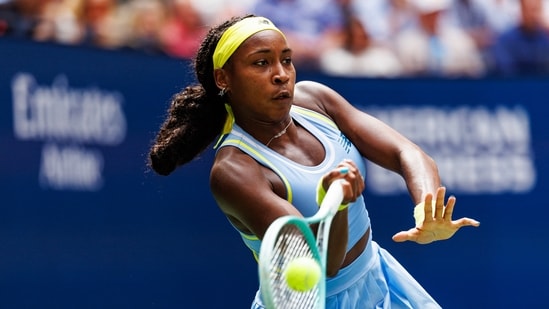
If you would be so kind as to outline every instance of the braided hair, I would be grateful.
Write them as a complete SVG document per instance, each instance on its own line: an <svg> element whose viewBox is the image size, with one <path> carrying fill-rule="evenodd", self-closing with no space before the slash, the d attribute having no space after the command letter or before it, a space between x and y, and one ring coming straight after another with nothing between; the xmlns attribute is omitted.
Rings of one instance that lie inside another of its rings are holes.
<svg viewBox="0 0 549 309"><path fill-rule="evenodd" d="M157 173L161 175L169 175L178 167L187 163L204 151L220 133L224 124L227 114L224 104L226 101L224 97L218 95L219 90L215 82L212 57L217 44L225 30L237 22L252 15L248 15L240 17L234 17L210 29L199 48L192 64L199 84L186 87L172 97L167 117L161 126L149 153L149 166Z"/></svg>

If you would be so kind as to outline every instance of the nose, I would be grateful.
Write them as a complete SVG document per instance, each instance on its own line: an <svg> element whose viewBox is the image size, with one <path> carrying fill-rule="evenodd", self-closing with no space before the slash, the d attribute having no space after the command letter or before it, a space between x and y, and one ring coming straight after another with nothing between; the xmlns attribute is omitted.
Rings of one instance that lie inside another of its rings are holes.
<svg viewBox="0 0 549 309"><path fill-rule="evenodd" d="M283 84L287 83L290 77L289 73L283 64L279 63L278 64L274 66L273 71L272 80L273 78L273 83L278 84Z"/></svg>

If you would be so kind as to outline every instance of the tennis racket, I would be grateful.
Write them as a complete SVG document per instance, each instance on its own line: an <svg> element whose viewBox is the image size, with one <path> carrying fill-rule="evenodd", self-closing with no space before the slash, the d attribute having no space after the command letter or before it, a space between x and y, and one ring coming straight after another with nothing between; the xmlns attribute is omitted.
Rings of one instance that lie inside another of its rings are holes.
<svg viewBox="0 0 549 309"><path fill-rule="evenodd" d="M342 180L335 180L330 186L317 213L313 217L303 218L292 216L284 216L277 219L271 224L264 235L259 256L259 267L260 287L264 303L268 309L304 309L308 308L321 309L325 308L327 247L331 222L343 200ZM321 274L317 284L311 289L303 292L292 289L286 283L284 272L289 262L300 257L307 257L316 261L320 266ZM309 225L314 223L318 223L316 238Z"/></svg>

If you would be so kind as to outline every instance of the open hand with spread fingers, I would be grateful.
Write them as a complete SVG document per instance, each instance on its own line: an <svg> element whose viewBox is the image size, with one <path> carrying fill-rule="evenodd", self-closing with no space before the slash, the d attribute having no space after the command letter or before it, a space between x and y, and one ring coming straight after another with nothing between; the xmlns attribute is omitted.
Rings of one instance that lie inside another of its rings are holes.
<svg viewBox="0 0 549 309"><path fill-rule="evenodd" d="M435 241L449 239L462 227L467 226L479 227L480 222L466 217L456 220L452 220L452 215L456 200L455 196L450 196L445 206L445 195L446 191L445 187L439 187L436 192L436 200L431 193L425 195L424 201L417 205L414 210L414 215L416 222L416 227L410 229L406 231L402 231L394 235L392 239L397 242L412 241L422 244L427 244Z"/></svg>

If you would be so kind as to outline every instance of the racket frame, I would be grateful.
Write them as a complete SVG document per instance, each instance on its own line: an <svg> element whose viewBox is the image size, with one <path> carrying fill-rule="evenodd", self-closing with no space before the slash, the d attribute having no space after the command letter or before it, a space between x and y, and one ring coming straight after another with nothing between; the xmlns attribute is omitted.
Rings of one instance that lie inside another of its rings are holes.
<svg viewBox="0 0 549 309"><path fill-rule="evenodd" d="M282 228L288 224L292 224L302 232L306 242L309 246L314 259L318 262L321 269L321 276L317 285L319 297L314 308L325 309L326 285L326 274L327 254L329 234L332 220L339 208L343 200L343 191L341 183L344 180L338 179L333 182L328 189L317 213L310 217L301 217L290 215L283 216L276 219L268 228L263 238L259 256L259 274L261 294L267 308L271 309L284 309L282 308L276 308L274 301L273 288L270 281L271 273L270 263L278 237ZM316 237L309 225L318 223Z"/></svg>

